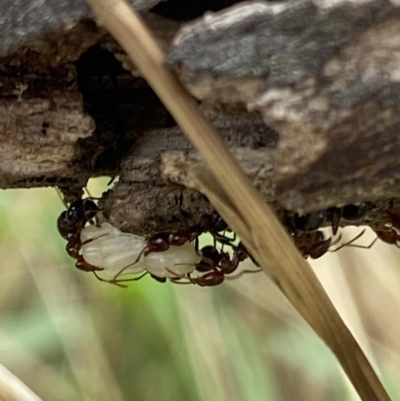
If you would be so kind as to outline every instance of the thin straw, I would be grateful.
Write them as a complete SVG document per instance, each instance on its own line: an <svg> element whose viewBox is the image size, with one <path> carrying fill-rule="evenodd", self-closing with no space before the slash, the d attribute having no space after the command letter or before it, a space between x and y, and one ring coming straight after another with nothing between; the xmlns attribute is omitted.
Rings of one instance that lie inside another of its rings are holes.
<svg viewBox="0 0 400 401"><path fill-rule="evenodd" d="M0 400L5 401L42 401L42 399L36 395L33 391L9 370L2 364L0 362Z"/></svg>

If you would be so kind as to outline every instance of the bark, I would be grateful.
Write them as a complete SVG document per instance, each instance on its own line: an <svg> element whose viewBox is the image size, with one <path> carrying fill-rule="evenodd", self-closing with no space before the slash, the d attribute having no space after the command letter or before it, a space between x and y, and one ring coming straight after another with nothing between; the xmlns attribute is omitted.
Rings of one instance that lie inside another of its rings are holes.
<svg viewBox="0 0 400 401"><path fill-rule="evenodd" d="M346 204L372 201L374 207L362 222L379 227L398 213L399 147L399 112L400 6L394 2L373 0L367 3L360 0L333 2L299 0L279 3L257 2L241 3L190 22L164 18L160 13L171 13L167 1L157 13L148 11L159 1L137 0L132 3L138 8L168 54L167 65L175 70L219 131L265 198L281 216L283 208L304 213ZM59 186L69 202L79 196L89 177L102 175L119 176L119 181L100 203L108 220L126 231L148 233L166 229L170 230L197 222L202 214L213 211L208 201L198 192L188 172L202 162L164 107L114 40L95 23L85 3L77 0L60 1L46 0L41 7L26 7L20 2L0 0L5 11L0 24L0 184L1 188ZM221 1L220 7L234 3Z"/></svg>
<svg viewBox="0 0 400 401"><path fill-rule="evenodd" d="M277 200L288 209L317 210L329 206L398 196L399 156L399 144L398 139L400 123L399 111L400 5L387 1L345 1L337 2L300 0L277 4L258 2L244 3L225 11L184 26L175 39L167 60L168 65L176 68L186 85L197 98L213 103L246 104L247 108L260 111L266 123L281 136L273 158Z"/></svg>

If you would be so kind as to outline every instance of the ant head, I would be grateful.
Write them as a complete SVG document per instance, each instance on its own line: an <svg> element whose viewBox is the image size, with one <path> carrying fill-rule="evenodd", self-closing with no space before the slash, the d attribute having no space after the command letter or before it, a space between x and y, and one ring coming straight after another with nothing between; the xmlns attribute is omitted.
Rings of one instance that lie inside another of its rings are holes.
<svg viewBox="0 0 400 401"><path fill-rule="evenodd" d="M57 228L60 234L63 238L68 240L71 234L84 227L86 223L95 217L99 209L96 204L92 201L88 199L82 199L76 201L71 204L69 208L61 213L57 220Z"/></svg>
<svg viewBox="0 0 400 401"><path fill-rule="evenodd" d="M203 215L201 219L200 225L205 228L206 228L206 231L209 231L214 233L218 233L228 229L228 225L218 213L219 212L215 211L211 213L213 214L207 215Z"/></svg>
<svg viewBox="0 0 400 401"><path fill-rule="evenodd" d="M90 220L95 217L99 209L96 204L92 201L88 199L81 199L72 203L66 212L65 218L67 222L70 226L79 225L83 225Z"/></svg>
<svg viewBox="0 0 400 401"><path fill-rule="evenodd" d="M314 259L317 259L321 257L326 253L327 253L331 244L331 238L326 239L328 240L323 240L313 243L310 247L308 251L309 255Z"/></svg>
<svg viewBox="0 0 400 401"><path fill-rule="evenodd" d="M316 230L321 227L325 220L326 216L326 211L322 210L317 212L304 215L295 215L294 220L294 225L297 230L304 231L312 231Z"/></svg>
<svg viewBox="0 0 400 401"><path fill-rule="evenodd" d="M60 215L57 220L57 228L60 234L63 238L67 240L68 238L68 234L70 233L71 229L70 225L68 224L67 217L67 211L63 211Z"/></svg>
<svg viewBox="0 0 400 401"><path fill-rule="evenodd" d="M201 249L201 253L204 259L205 258L212 260L212 261L219 260L220 256L220 254L217 248L213 247L215 246L207 245L209 246L206 246Z"/></svg>

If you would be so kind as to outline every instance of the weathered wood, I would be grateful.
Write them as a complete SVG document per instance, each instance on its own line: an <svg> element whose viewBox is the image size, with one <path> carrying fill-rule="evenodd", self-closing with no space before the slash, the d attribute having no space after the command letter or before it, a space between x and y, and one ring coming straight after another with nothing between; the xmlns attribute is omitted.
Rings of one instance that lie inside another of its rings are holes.
<svg viewBox="0 0 400 401"><path fill-rule="evenodd" d="M66 180L75 181L79 185L84 185L89 176L89 172L78 172L79 167L72 164L76 156L77 144L80 139L90 137L95 128L93 120L83 109L81 96L74 81L70 82L46 75L42 76L37 75L29 80L16 76L3 77L2 81L0 101L0 184L1 188L58 185L64 185Z"/></svg>
<svg viewBox="0 0 400 401"><path fill-rule="evenodd" d="M204 164L201 158L178 127L148 131L138 138L128 157L122 163L119 181L101 203L100 207L105 209L107 220L125 231L136 233L147 233L159 230L174 230L197 223L202 214L210 213L213 209L203 195L196 191L197 187L190 174L191 169ZM232 151L239 159L246 172L252 177L254 182L268 200L273 201L273 190L270 186L272 174L270 156L278 140L278 135L266 126L259 116L235 116L220 117L214 121L214 125L219 131Z"/></svg>
<svg viewBox="0 0 400 401"><path fill-rule="evenodd" d="M357 1L326 2L321 1L298 0L284 3L248 2L185 25L175 39L167 60L168 64L176 69L193 95L204 101L228 104L245 103L248 108L260 110L267 124L279 133L280 141L273 155L274 178L277 199L287 208L306 211L317 210L333 205L399 196L400 151L398 137L400 130L399 97L400 7L397 3L378 0L369 2Z"/></svg>
<svg viewBox="0 0 400 401"><path fill-rule="evenodd" d="M400 174L398 134L399 130L399 87L397 82L399 59L399 5L381 0L332 2L298 0L285 3L251 2L238 5L185 24L150 13L142 14L165 50L169 50L168 65L175 69L218 129L266 199L274 204L278 213L284 208L305 212L362 201L373 201L376 207L366 218L370 225L391 221L387 210L397 211L398 185ZM129 231L150 232L159 229L173 229L182 224L182 210L188 223L195 222L201 214L209 211L209 204L195 190L188 170L202 163L168 113L138 74L137 70L114 40L91 20L84 1L72 0L57 2L46 0L41 6L25 7L21 14L22 1L0 0L4 12L0 24L0 53L6 54L0 60L0 187L60 186L73 200L89 177L101 175L120 176L120 181L104 201L111 221ZM114 71L103 68L107 60L97 58L96 49L108 49L123 64ZM159 1L143 0L138 7L148 8ZM98 68L86 72L85 57ZM14 22L17 17L26 25L22 29Z"/></svg>
<svg viewBox="0 0 400 401"><path fill-rule="evenodd" d="M0 21L0 57L9 54L21 46L28 45L38 38L50 33L52 36L56 32L61 31L64 35L74 27L79 22L86 19L93 19L93 14L90 8L84 0L44 0L40 1L32 0L0 0L0 7L1 12ZM149 9L158 4L160 0L131 0L130 3L138 10L144 10ZM81 41L85 40L85 36L81 36L79 42L72 41L72 45L75 46Z"/></svg>

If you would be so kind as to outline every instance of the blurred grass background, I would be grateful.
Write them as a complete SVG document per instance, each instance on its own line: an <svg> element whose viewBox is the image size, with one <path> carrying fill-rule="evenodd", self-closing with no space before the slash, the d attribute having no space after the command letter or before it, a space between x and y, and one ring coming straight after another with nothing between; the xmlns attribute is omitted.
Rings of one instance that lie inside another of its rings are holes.
<svg viewBox="0 0 400 401"><path fill-rule="evenodd" d="M124 289L100 283L91 275L75 269L73 260L65 252L65 243L56 230L56 219L64 207L54 189L9 190L0 192L0 255L0 360L45 400L62 401L66 400L217 401L223 400L260 401L318 401L345 401L358 399L331 353L303 321L263 273L246 275L214 288L201 288L190 285L161 284L147 277ZM347 248L312 262L316 272L346 322L380 375L393 400L400 400L400 250L393 246L377 243L371 250ZM92 195L100 195L107 180L100 179L90 183ZM344 237L350 239L361 230L353 228L344 230ZM358 243L368 244L375 235L368 233Z"/></svg>

